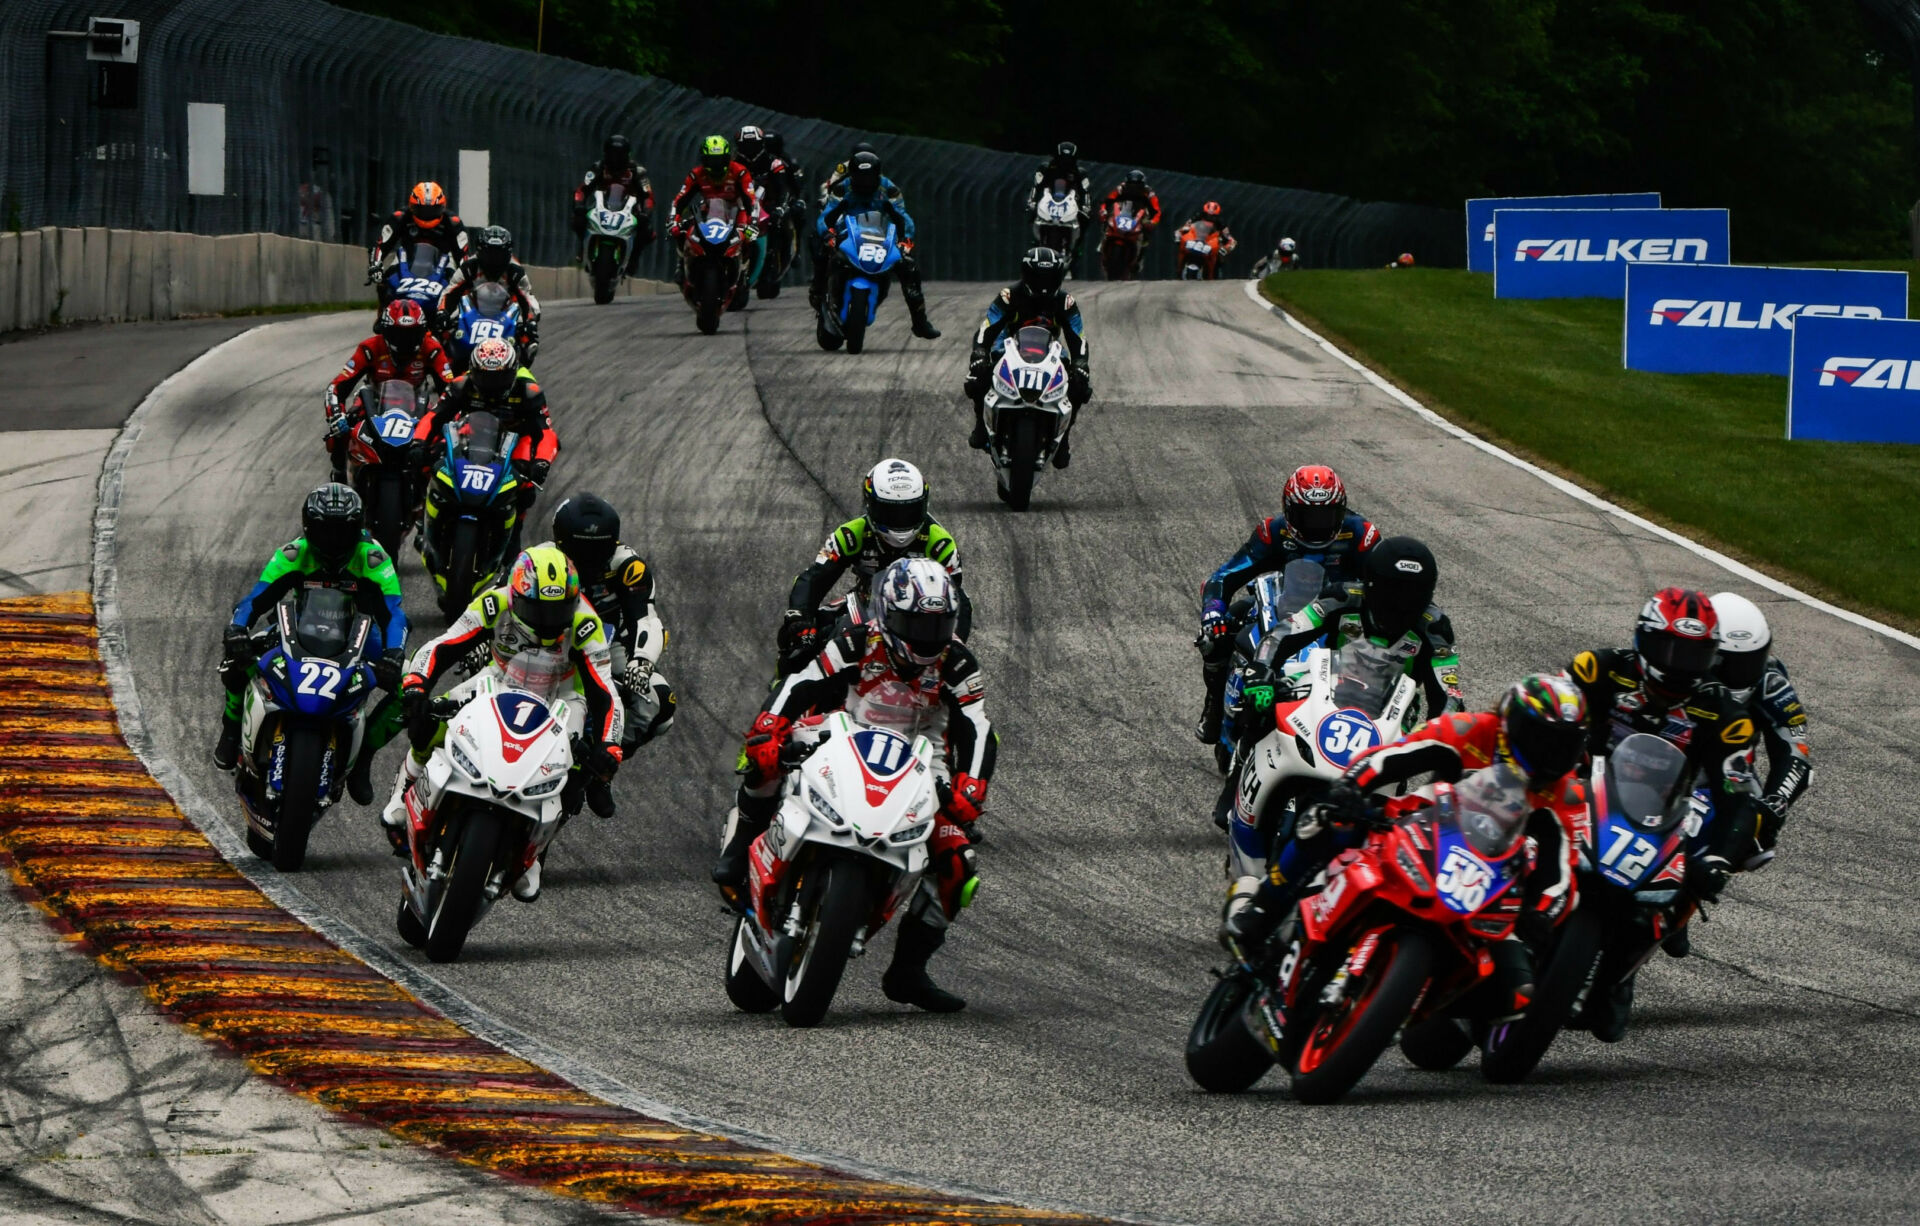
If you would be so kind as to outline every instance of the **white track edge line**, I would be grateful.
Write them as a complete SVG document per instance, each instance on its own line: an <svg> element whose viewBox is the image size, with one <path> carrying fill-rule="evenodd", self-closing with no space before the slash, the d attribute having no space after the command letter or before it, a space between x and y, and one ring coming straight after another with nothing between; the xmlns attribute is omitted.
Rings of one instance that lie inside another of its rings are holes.
<svg viewBox="0 0 1920 1226"><path fill-rule="evenodd" d="M1453 437L1532 475L1562 493L1680 547L1762 588L1920 651L1920 637L1823 600L1607 500L1589 490L1501 448L1435 413L1368 367L1356 360L1260 293L1257 280L1243 282L1248 298L1272 313L1410 411Z"/></svg>
<svg viewBox="0 0 1920 1226"><path fill-rule="evenodd" d="M231 865L279 907L473 1035L611 1104L679 1126L873 1181L1009 1206L1092 1216L1142 1226L1175 1226L1170 1220L1140 1218L1034 1197L1016 1197L963 1184L938 1182L905 1171L797 1147L767 1135L671 1107L566 1054L489 1013L420 968L397 959L355 926L323 911L288 878L258 864L237 834L190 780L154 743L144 719L118 603L117 532L126 464L143 431L146 417L173 383L240 340L274 324L263 324L238 333L203 352L150 390L126 420L104 460L98 484L93 537L93 598L98 645L122 734L130 748L191 821Z"/></svg>

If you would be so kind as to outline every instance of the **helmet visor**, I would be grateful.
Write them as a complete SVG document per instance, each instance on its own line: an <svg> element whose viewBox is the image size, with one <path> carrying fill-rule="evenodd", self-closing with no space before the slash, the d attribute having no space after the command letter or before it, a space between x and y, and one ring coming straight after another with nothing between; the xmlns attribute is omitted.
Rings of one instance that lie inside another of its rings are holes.
<svg viewBox="0 0 1920 1226"><path fill-rule="evenodd" d="M1734 653L1722 650L1714 669L1715 676L1721 683L1734 690L1752 690L1758 686L1765 672L1768 653L1764 650Z"/></svg>
<svg viewBox="0 0 1920 1226"><path fill-rule="evenodd" d="M411 205L411 213L415 221L423 225L430 226L435 225L443 218L445 210L444 205L436 203L423 203Z"/></svg>
<svg viewBox="0 0 1920 1226"><path fill-rule="evenodd" d="M614 541L610 538L562 539L557 542L574 563L584 579L596 579L606 574L610 567L614 548Z"/></svg>
<svg viewBox="0 0 1920 1226"><path fill-rule="evenodd" d="M306 526L305 536L309 548L317 558L332 567L341 567L351 558L360 540L361 532L359 524L346 518L328 518L315 520Z"/></svg>
<svg viewBox="0 0 1920 1226"><path fill-rule="evenodd" d="M1563 777L1577 766L1585 746L1586 729L1578 724L1529 717L1513 719L1507 730L1512 753L1531 784L1541 785Z"/></svg>
<svg viewBox="0 0 1920 1226"><path fill-rule="evenodd" d="M533 594L516 594L512 597L511 608L514 617L544 643L552 643L564 636L570 628L572 619L572 603L564 600L544 600Z"/></svg>
<svg viewBox="0 0 1920 1226"><path fill-rule="evenodd" d="M955 611L921 612L889 609L885 616L886 629L898 648L905 650L915 663L926 665L933 663L952 642L957 620Z"/></svg>
<svg viewBox="0 0 1920 1226"><path fill-rule="evenodd" d="M870 499L867 510L870 523L879 530L895 534L916 532L924 522L927 508L927 499L923 497L906 502Z"/></svg>
<svg viewBox="0 0 1920 1226"><path fill-rule="evenodd" d="M1717 651L1716 643L1709 639L1692 638L1657 632L1640 633L1636 646L1644 662L1664 677L1672 680L1704 678L1713 667Z"/></svg>
<svg viewBox="0 0 1920 1226"><path fill-rule="evenodd" d="M1040 294L1051 294L1057 292L1063 283L1065 270L1063 266L1056 264L1050 267L1023 265L1022 280L1030 291Z"/></svg>
<svg viewBox="0 0 1920 1226"><path fill-rule="evenodd" d="M1329 543L1335 538L1344 516L1344 508L1336 503L1314 505L1293 503L1285 506L1285 520L1292 535L1303 544L1322 545Z"/></svg>

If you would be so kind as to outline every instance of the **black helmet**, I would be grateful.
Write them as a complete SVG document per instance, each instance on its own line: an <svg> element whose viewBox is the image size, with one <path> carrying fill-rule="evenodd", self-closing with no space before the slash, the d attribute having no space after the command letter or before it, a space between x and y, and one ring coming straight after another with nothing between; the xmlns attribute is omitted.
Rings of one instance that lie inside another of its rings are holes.
<svg viewBox="0 0 1920 1226"><path fill-rule="evenodd" d="M603 147L603 167L609 170L620 170L632 164L630 144L626 136L619 134L614 134L607 137Z"/></svg>
<svg viewBox="0 0 1920 1226"><path fill-rule="evenodd" d="M1056 160L1063 163L1077 163L1077 145L1070 141L1062 141L1057 145L1055 153Z"/></svg>
<svg viewBox="0 0 1920 1226"><path fill-rule="evenodd" d="M585 581L597 580L608 572L620 532L620 519L617 511L609 502L590 492L581 492L567 498L555 510L552 521L552 533L555 544L573 561Z"/></svg>
<svg viewBox="0 0 1920 1226"><path fill-rule="evenodd" d="M1129 184L1144 187L1146 183L1146 176L1144 171L1140 169L1134 169L1129 171L1125 177L1125 181Z"/></svg>
<svg viewBox="0 0 1920 1226"><path fill-rule="evenodd" d="M1029 293L1037 295L1051 295L1059 292L1064 280L1066 267L1058 252L1047 246L1036 246L1027 251L1021 260L1021 283Z"/></svg>
<svg viewBox="0 0 1920 1226"><path fill-rule="evenodd" d="M855 144L848 155L847 160L848 164L863 154L873 155L877 156L870 142L863 140Z"/></svg>
<svg viewBox="0 0 1920 1226"><path fill-rule="evenodd" d="M353 488L343 483L333 482L319 487L308 496L302 510L303 535L309 550L322 565L333 571L344 570L355 554L363 535L364 515L362 499Z"/></svg>
<svg viewBox="0 0 1920 1226"><path fill-rule="evenodd" d="M503 226L493 225L482 231L477 246L477 254L479 265L489 276L498 277L506 272L512 261L512 235Z"/></svg>
<svg viewBox="0 0 1920 1226"><path fill-rule="evenodd" d="M848 164L848 180L851 191L864 195L870 195L879 189L881 180L881 163L878 155L869 151L862 151L855 154Z"/></svg>
<svg viewBox="0 0 1920 1226"><path fill-rule="evenodd" d="M766 148L767 140L765 132L757 126L749 124L742 126L739 130L734 147L739 160L750 165L758 160Z"/></svg>
<svg viewBox="0 0 1920 1226"><path fill-rule="evenodd" d="M1437 586L1437 567L1429 547L1412 537L1392 537L1382 541L1366 554L1362 576L1363 608L1375 632L1390 638L1397 638L1413 629L1432 601Z"/></svg>

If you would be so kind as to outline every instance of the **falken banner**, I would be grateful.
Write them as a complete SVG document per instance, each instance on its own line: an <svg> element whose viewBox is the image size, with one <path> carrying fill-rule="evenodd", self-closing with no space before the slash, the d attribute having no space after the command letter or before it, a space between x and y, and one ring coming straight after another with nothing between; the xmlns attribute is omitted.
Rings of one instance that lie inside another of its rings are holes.
<svg viewBox="0 0 1920 1226"><path fill-rule="evenodd" d="M1494 288L1495 298L1624 297L1626 268L1631 264L1730 263L1727 209L1521 210L1497 209L1495 213L1496 249Z"/></svg>
<svg viewBox="0 0 1920 1226"><path fill-rule="evenodd" d="M1573 195L1469 199L1465 202L1468 269L1475 272L1492 273L1495 265L1494 229L1494 212L1498 209L1601 209L1658 208L1662 205L1659 192Z"/></svg>
<svg viewBox="0 0 1920 1226"><path fill-rule="evenodd" d="M1859 442L1920 444L1920 321L1807 316L1799 319L1793 331L1787 419L1787 438Z"/></svg>
<svg viewBox="0 0 1920 1226"><path fill-rule="evenodd" d="M1793 331L1798 320L1813 318L1905 319L1908 299L1907 273L1899 272L1715 265L1632 264L1627 267L1623 364L1630 369L1668 373L1789 374Z"/></svg>

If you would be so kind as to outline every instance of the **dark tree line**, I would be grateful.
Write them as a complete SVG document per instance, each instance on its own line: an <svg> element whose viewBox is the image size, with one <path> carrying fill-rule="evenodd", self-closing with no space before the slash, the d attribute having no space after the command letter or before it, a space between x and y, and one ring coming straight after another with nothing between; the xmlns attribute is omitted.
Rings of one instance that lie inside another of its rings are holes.
<svg viewBox="0 0 1920 1226"><path fill-rule="evenodd" d="M740 0L718 7L649 0L545 0L544 50L592 63L656 74L700 90L860 127L1037 151L1074 138L1087 156L1387 200L1453 205L1472 195L1655 189L1673 206L1731 206L1737 259L1885 256L1906 251L1906 210L1918 195L1909 54L1893 33L1851 0L1247 0L1177 4L1116 0L1093 8L974 0L826 4L818 0ZM346 0L352 6L454 33L532 47L540 0L445 0L427 9L386 0Z"/></svg>

